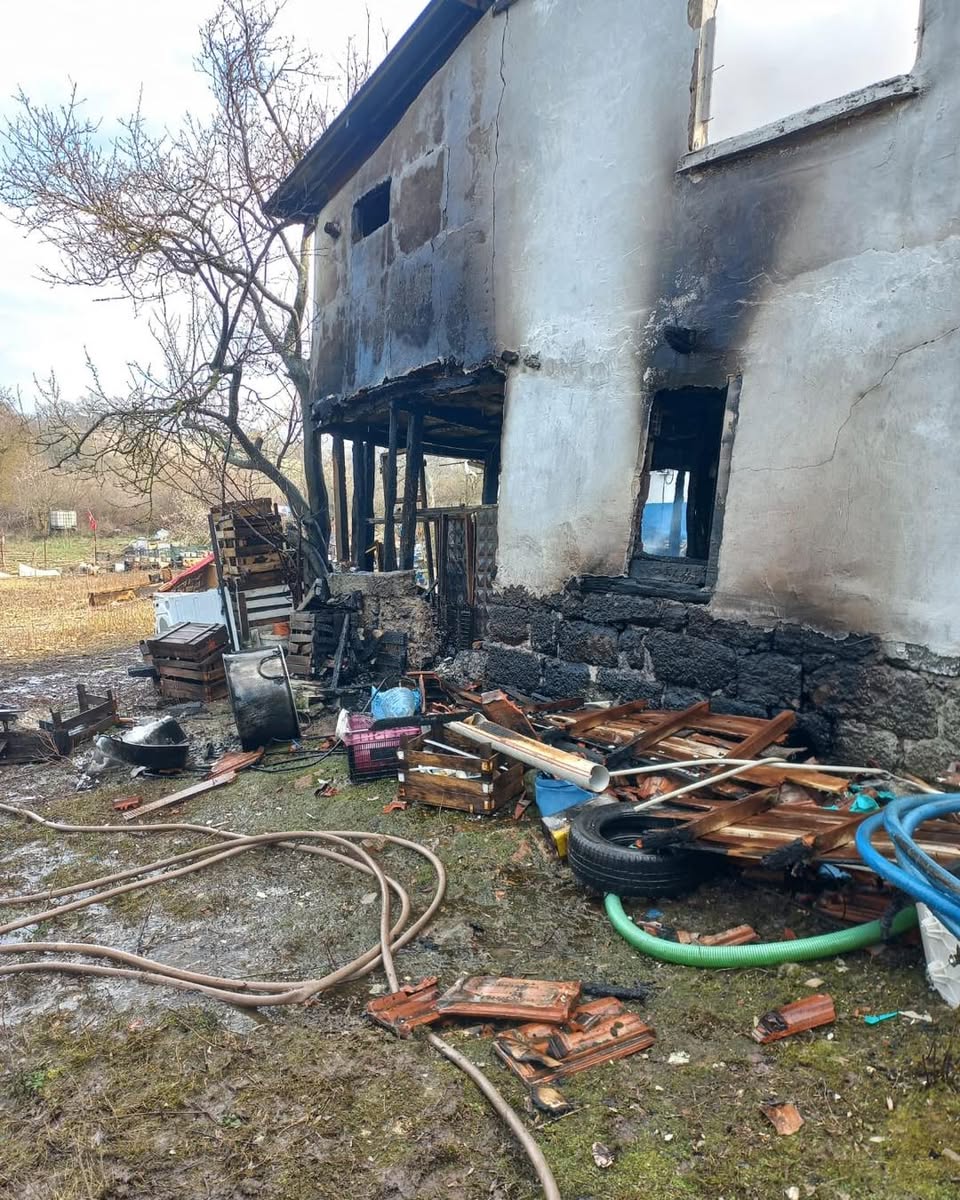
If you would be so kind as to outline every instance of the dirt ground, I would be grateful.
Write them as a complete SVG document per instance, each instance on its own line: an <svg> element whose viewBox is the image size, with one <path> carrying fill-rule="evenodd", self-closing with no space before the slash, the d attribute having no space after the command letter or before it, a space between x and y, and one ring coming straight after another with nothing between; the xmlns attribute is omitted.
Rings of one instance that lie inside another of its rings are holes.
<svg viewBox="0 0 960 1200"><path fill-rule="evenodd" d="M541 839L534 820L481 819L420 809L384 815L394 784L348 785L345 759L336 755L313 770L245 773L234 784L188 801L182 818L247 831L293 828L380 830L420 840L440 854L451 876L446 901L434 924L396 958L404 980L482 972L654 985L652 1000L640 1010L658 1032L652 1051L572 1078L563 1088L576 1110L553 1122L531 1112L520 1084L495 1063L489 1037L453 1031L451 1039L488 1073L534 1129L567 1199L613 1200L821 1198L825 1200L947 1200L960 1185L960 1019L927 987L919 948L900 945L839 960L744 972L702 972L656 965L620 940ZM526 1162L470 1083L420 1040L398 1041L364 1021L362 1005L384 987L379 974L332 993L308 1008L249 1012L143 984L39 974L0 980L0 1196L5 1200L307 1199L350 1195L355 1200L452 1197L530 1200L539 1194ZM363 878L347 869L277 848L47 923L40 933L51 939L94 940L218 973L277 978L317 976L375 944L378 912ZM197 843L194 835L61 835L0 814L0 892L13 895L90 877ZM76 792L77 762L2 770L3 799L78 824L114 820L110 799L135 791L147 800L171 790L169 782L133 780L121 769L93 790ZM786 896L722 877L683 900L663 905L669 923L706 932L749 921L769 940L789 926L800 936L830 928ZM135 654L118 653L26 668L0 665L0 700L34 712L69 698L75 679L119 687L122 712L147 715L156 709L151 687L124 674ZM762 1048L748 1036L757 1015L812 991L816 977L837 1002L837 1024ZM230 718L222 704L184 721L199 759L230 737ZM418 859L390 847L380 857L424 904L432 881ZM759 1109L773 1100L795 1103L806 1123L793 1137L778 1137ZM895 1010L930 1014L929 1022L898 1017L871 1028L861 1015ZM590 1148L599 1141L613 1153L613 1166L598 1168ZM318 778L337 780L339 792L326 800L315 796Z"/></svg>

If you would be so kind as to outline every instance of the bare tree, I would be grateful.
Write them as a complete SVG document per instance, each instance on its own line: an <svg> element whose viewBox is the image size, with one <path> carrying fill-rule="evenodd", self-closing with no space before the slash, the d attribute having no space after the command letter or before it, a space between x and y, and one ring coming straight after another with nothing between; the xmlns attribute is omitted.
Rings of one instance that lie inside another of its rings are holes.
<svg viewBox="0 0 960 1200"><path fill-rule="evenodd" d="M146 492L170 476L220 463L258 472L280 490L303 525L307 567L316 574L326 565L330 523L319 441L309 420L310 372L309 276L315 226L286 227L264 213L264 203L328 123L332 80L322 72L316 57L279 29L282 0L223 0L217 14L201 28L196 68L207 78L212 103L208 114L188 117L175 131L157 130L140 109L107 130L88 116L75 89L62 107L36 105L21 91L16 111L0 137L0 197L21 227L37 234L58 252L58 265L46 274L55 284L106 288L133 303L149 319L158 354L157 364L131 363L129 386L118 395L106 387L92 362L88 392L78 401L66 401L52 379L42 390L43 425L59 464L94 473L122 469L125 483ZM369 70L369 32L366 56L360 43L346 47L346 92L363 83ZM302 448L304 488L298 486L288 469Z"/></svg>

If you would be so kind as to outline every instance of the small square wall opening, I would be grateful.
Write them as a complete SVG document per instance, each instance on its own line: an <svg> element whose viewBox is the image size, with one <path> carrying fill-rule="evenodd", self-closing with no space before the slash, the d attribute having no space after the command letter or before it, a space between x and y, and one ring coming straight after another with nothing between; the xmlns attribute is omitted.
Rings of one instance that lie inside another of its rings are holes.
<svg viewBox="0 0 960 1200"><path fill-rule="evenodd" d="M376 230L387 224L390 218L391 206L391 178L368 191L355 202L353 209L353 241L357 242L367 237Z"/></svg>

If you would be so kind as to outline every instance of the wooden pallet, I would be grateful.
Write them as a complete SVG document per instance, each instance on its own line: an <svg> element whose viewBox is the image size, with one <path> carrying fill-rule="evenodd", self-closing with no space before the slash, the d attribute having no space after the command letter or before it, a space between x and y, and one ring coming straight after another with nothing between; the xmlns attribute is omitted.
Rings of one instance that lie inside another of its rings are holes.
<svg viewBox="0 0 960 1200"><path fill-rule="evenodd" d="M400 799L438 808L453 809L478 814L492 814L515 804L522 794L524 786L524 765L497 753L483 755L475 744L458 737L447 728L436 738L453 749L468 751L468 756L446 753L427 744L424 737L412 739L397 752L400 762L398 795ZM474 777L463 779L457 777L457 771ZM433 771L446 771L452 774L428 773Z"/></svg>
<svg viewBox="0 0 960 1200"><path fill-rule="evenodd" d="M41 719L38 723L40 730L47 734L61 756L68 756L80 745L117 723L117 703L112 689L101 696L87 691L83 684L77 684L78 711L64 715L62 711L52 711L50 720Z"/></svg>

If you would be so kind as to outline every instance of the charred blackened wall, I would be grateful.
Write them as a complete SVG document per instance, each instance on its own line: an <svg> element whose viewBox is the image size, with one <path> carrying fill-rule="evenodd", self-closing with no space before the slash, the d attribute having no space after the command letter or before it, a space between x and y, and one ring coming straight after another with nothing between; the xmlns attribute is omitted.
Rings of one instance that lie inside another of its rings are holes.
<svg viewBox="0 0 960 1200"><path fill-rule="evenodd" d="M346 396L436 360L450 358L472 366L492 356L495 339L493 305L493 215L492 188L497 102L500 94L499 49L488 36L472 36L428 84L398 126L349 183L320 214L315 265L317 324L313 358L313 393L316 399L329 395ZM390 219L363 239L354 236L353 205L371 189L390 180Z"/></svg>
<svg viewBox="0 0 960 1200"><path fill-rule="evenodd" d="M960 654L960 608L955 597L955 564L960 556L960 474L955 469L955 417L960 339L960 158L955 149L960 117L960 24L948 0L926 0L923 45L914 75L918 92L710 163L687 155L691 73L698 39L698 5L638 0L580 0L520 0L477 24L386 141L320 216L342 226L339 240L320 233L315 393L344 395L447 355L468 365L512 350L506 393L499 516L498 584L549 597L574 575L624 573L635 547L636 509L649 406L659 388L723 387L729 375L739 378L739 409L711 617L748 619L762 626L790 623L926 646L940 655ZM351 206L367 189L392 178L392 221L357 243L351 239ZM697 330L696 349L686 356L668 348L662 332L669 323Z"/></svg>
<svg viewBox="0 0 960 1200"><path fill-rule="evenodd" d="M541 599L520 588L508 589L490 610L486 665L488 682L555 697L580 696L597 699L646 699L652 707L679 709L708 698L714 711L763 717L791 708L798 713L793 740L821 754L835 753L844 761L903 767L930 779L947 767L960 746L960 658L938 656L917 645L887 643L872 635L832 637L786 621L767 626L715 617L705 606L637 595L589 590L572 583L561 593Z"/></svg>

